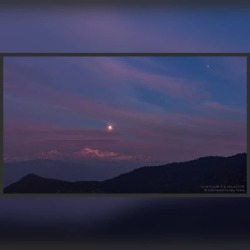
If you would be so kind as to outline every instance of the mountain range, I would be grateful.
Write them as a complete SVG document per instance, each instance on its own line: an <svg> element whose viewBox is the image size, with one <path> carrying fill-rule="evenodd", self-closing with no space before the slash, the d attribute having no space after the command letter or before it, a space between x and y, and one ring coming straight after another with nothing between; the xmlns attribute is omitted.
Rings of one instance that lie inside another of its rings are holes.
<svg viewBox="0 0 250 250"><path fill-rule="evenodd" d="M141 167L113 178L102 181L66 181L46 178L33 174L28 174L16 182L11 184L4 188L4 193L207 193L246 193L247 175L247 153L241 153L229 157L213 156L204 157L189 161L183 162L177 162L156 166Z"/></svg>

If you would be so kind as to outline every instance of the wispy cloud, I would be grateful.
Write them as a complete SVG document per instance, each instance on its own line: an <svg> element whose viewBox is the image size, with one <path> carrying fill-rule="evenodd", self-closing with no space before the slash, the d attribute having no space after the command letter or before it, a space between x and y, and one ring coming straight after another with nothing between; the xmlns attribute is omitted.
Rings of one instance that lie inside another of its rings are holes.
<svg viewBox="0 0 250 250"><path fill-rule="evenodd" d="M138 160L145 161L149 160L152 158L150 156L146 156L142 154L133 154L133 155L121 153L120 152L108 151L98 149L90 147L85 147L80 150L76 151L69 150L67 151L63 150L63 152L57 149L53 149L46 151L35 152L32 156L30 154L26 155L22 154L17 154L14 156L5 152L4 157L4 161L6 162L21 161L25 161L35 159L47 159L60 160L81 161L94 159L118 161L140 161Z"/></svg>
<svg viewBox="0 0 250 250"><path fill-rule="evenodd" d="M79 151L74 153L74 155L78 158L95 158L113 160L134 160L141 159L142 157L141 155L137 156L128 155L111 151L102 151L98 149L94 149L87 147L86 147ZM149 159L149 157L143 157L145 161L145 159Z"/></svg>
<svg viewBox="0 0 250 250"><path fill-rule="evenodd" d="M42 159L61 159L63 158L63 154L56 149L53 149L48 152L42 152L38 154L37 158Z"/></svg>
<svg viewBox="0 0 250 250"><path fill-rule="evenodd" d="M40 151L40 157L69 158L73 155L79 158L89 157L100 159L130 159L142 155L150 156L157 160L164 160L192 158L196 155L217 153L228 154L245 150L246 125L243 118L244 113L237 109L237 102L231 102L229 97L236 94L230 90L228 97L216 100L228 82L223 82L218 88L215 83L211 88L210 82L204 82L206 88L213 92L215 98L207 98L201 81L193 81L188 78L168 76L160 71L155 71L142 67L138 67L138 62L132 62L127 58L65 58L61 66L61 60L55 63L56 73L62 68L70 69L66 73L67 80L62 77L57 78L58 74L52 75L48 72L45 78L29 74L29 65L22 65L21 75L11 73L11 61L6 75L5 95L4 130L5 151L13 155L19 153L37 156ZM151 90L163 94L163 105L152 105L143 98L148 95L151 100L158 102L158 95L151 97ZM110 134L106 130L107 122L113 123L114 129ZM197 60L192 59L193 64L189 67L196 69ZM72 86L70 81L76 70L77 75L72 80ZM159 64L168 66L163 61L158 60ZM235 121L236 114L240 119ZM143 87L136 90L135 86ZM40 62L34 59L38 66ZM228 106L222 103L231 103Z"/></svg>
<svg viewBox="0 0 250 250"><path fill-rule="evenodd" d="M244 110L227 105L221 104L220 102L212 101L205 101L201 106L202 109L207 110L219 112L225 112L229 113L246 114L246 110Z"/></svg>
<svg viewBox="0 0 250 250"><path fill-rule="evenodd" d="M202 82L197 80L192 80L181 77L166 75L168 74L153 73L145 69L144 70L137 68L133 67L125 60L109 57L104 58L94 58L87 61L79 59L74 63L82 64L84 68L85 66L94 73L101 76L111 80L112 84L111 91L119 91L120 85L116 87L116 83L114 80L126 82L126 86L139 85L158 92L166 94L166 96L171 96L179 98L188 98L186 99L201 98L208 94L201 89Z"/></svg>
<svg viewBox="0 0 250 250"><path fill-rule="evenodd" d="M238 11L227 9L218 12L215 8L213 12L209 9L202 11L196 11L192 8L162 8L157 8L114 8L88 8L80 9L70 8L66 10L63 8L59 9L33 8L29 10L24 8L16 10L15 8L1 9L0 22L0 27L2 31L1 42L2 51L9 52L17 51L24 52L59 52L63 51L74 52L82 51L89 52L134 52L184 52L244 52L249 50L249 38L244 31L248 28L249 18L249 14L248 9L241 9ZM8 31L13 29L13 33Z"/></svg>

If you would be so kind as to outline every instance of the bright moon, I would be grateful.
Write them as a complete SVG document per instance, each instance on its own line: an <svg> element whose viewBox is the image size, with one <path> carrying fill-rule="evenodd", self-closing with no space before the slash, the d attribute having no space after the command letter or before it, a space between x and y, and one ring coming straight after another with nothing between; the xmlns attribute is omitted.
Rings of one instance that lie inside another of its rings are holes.
<svg viewBox="0 0 250 250"><path fill-rule="evenodd" d="M113 129L112 125L108 125L108 127L107 127L109 131L112 131Z"/></svg>

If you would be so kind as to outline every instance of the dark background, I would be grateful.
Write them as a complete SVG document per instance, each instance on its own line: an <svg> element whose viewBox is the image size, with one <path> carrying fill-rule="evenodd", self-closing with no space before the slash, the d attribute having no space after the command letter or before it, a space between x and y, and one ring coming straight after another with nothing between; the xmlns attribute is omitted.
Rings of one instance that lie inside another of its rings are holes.
<svg viewBox="0 0 250 250"><path fill-rule="evenodd" d="M119 246L136 248L149 249L160 249L164 246L176 247L189 247L195 249L202 249L206 246L210 249L221 249L218 247L226 246L230 249L245 249L249 245L250 219L249 214L250 204L249 199L242 198L127 198L44 198L1 198L1 245L15 247L29 247L60 246L63 250L67 246L89 246L100 249Z"/></svg>

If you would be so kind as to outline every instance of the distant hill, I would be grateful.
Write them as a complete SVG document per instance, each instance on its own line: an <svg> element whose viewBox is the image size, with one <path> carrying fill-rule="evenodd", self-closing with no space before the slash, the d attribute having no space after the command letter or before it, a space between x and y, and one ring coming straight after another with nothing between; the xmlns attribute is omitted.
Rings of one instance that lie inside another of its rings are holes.
<svg viewBox="0 0 250 250"><path fill-rule="evenodd" d="M138 166L138 162L132 162L129 166L127 161L119 161L119 168L116 161L108 160L102 161L98 159L85 159L81 161L65 160L38 159L37 159L33 160L10 162L3 162L4 172L4 187L16 182L26 175L31 173L48 178L61 180L68 181L93 181L91 180L101 181L118 176L119 175L130 171L136 168L144 166L142 165Z"/></svg>
<svg viewBox="0 0 250 250"><path fill-rule="evenodd" d="M210 156L197 159L191 161L167 164L159 166L142 167L132 171L104 181L81 181L73 182L44 178L33 174L29 174L25 176L18 181L4 188L4 193L202 193L206 192L211 193L246 193L247 169L247 153L242 153L230 157Z"/></svg>
<svg viewBox="0 0 250 250"><path fill-rule="evenodd" d="M74 193L95 192L99 192L97 188L99 183L98 181L86 181L72 182L46 178L33 174L28 174L22 178L18 181L10 185L4 189L4 193Z"/></svg>

